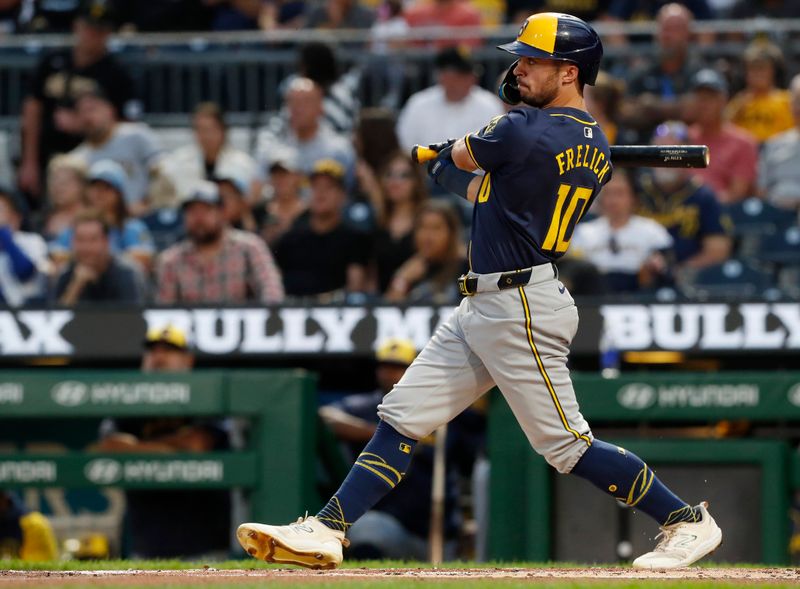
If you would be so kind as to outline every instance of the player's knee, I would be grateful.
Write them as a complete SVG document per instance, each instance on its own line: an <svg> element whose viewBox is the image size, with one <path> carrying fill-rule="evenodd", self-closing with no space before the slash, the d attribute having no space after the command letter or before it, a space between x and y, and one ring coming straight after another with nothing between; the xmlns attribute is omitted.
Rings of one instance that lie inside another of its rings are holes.
<svg viewBox="0 0 800 589"><path fill-rule="evenodd" d="M586 439L582 438L572 438L564 441L565 443L542 454L546 461L561 474L569 474L589 447ZM590 436L585 436L590 439Z"/></svg>

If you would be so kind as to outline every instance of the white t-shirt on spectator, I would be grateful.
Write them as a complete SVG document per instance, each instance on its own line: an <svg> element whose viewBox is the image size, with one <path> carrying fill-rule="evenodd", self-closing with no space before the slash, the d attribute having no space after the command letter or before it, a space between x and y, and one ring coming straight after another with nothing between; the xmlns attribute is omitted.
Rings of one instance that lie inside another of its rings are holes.
<svg viewBox="0 0 800 589"><path fill-rule="evenodd" d="M197 181L207 179L204 159L200 148L195 143L179 148L167 154L161 161L161 168L173 183L179 198L185 195ZM247 176L251 182L258 177L258 169L256 161L249 154L226 144L221 150L215 163L214 174L219 170L226 169L233 169L240 170Z"/></svg>
<svg viewBox="0 0 800 589"><path fill-rule="evenodd" d="M467 97L459 102L450 102L446 100L443 87L436 85L416 93L410 97L400 113L396 128L398 138L402 147L408 151L416 144L425 145L442 141L452 138L460 138L468 133L477 131L487 125L493 117L504 114L505 110L502 103L496 95L474 85Z"/></svg>
<svg viewBox="0 0 800 589"><path fill-rule="evenodd" d="M637 273L645 261L652 253L671 247L673 239L666 229L654 220L634 215L624 227L615 230L611 228L607 219L602 217L577 225L570 243L570 251L593 263L603 273L615 272L631 274ZM612 236L613 236L616 247L612 248Z"/></svg>
<svg viewBox="0 0 800 589"><path fill-rule="evenodd" d="M766 142L762 148L759 161L758 182L759 188L765 193L767 201L778 207L794 209L800 205L800 133L796 128L775 136Z"/></svg>
<svg viewBox="0 0 800 589"><path fill-rule="evenodd" d="M82 143L70 153L81 158L90 166L97 161L105 159L111 159L122 165L128 176L128 188L125 198L128 204L138 203L147 197L150 179L150 172L157 164L159 159L163 153L159 139L150 128L143 124L137 123L118 123L110 139L101 146L94 146L86 142Z"/></svg>

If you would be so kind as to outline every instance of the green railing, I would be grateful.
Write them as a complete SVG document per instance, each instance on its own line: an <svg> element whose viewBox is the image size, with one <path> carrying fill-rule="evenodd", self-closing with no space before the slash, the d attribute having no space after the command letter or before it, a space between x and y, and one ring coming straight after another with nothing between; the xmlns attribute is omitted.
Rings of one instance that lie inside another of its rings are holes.
<svg viewBox="0 0 800 589"><path fill-rule="evenodd" d="M251 419L249 450L186 454L102 454L76 451L59 454L20 453L0 455L0 488L22 487L219 488L241 487L252 490L252 518L261 521L289 521L311 505L320 503L315 487L316 443L316 384L314 376L302 371L198 371L188 374L145 374L129 371L5 371L0 389L0 418L29 419L104 417L195 416L243 416Z"/></svg>
<svg viewBox="0 0 800 589"><path fill-rule="evenodd" d="M597 375L575 374L573 379L584 416L595 426L609 422L616 425L671 422L684 424L732 419L782 423L800 421L800 373L644 374L605 380ZM550 516L553 504L553 478L558 475L533 451L504 400L496 391L492 400L489 428L489 445L491 461L489 555L492 559L546 561L552 558L554 526ZM760 530L754 530L760 537L763 563L787 563L789 529L788 509L792 489L800 489L800 455L781 439L639 439L610 440L643 457L647 462L658 465L755 465L760 468Z"/></svg>

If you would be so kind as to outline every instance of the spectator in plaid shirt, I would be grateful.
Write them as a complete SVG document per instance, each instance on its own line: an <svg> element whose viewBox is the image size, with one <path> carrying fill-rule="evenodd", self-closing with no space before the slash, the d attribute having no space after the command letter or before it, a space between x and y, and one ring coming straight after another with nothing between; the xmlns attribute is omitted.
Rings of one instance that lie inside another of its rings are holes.
<svg viewBox="0 0 800 589"><path fill-rule="evenodd" d="M247 302L276 303L283 301L284 291L280 272L264 242L256 235L226 226L218 187L210 181L199 181L183 200L182 207L187 238L164 251L157 260L157 302L162 304L185 303L243 303Z"/></svg>

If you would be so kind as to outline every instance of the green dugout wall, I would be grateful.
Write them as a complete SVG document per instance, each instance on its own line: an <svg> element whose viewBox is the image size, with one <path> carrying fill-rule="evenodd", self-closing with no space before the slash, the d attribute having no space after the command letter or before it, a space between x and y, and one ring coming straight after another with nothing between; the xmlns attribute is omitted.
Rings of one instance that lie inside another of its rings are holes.
<svg viewBox="0 0 800 589"><path fill-rule="evenodd" d="M0 487L10 488L31 487L212 488L242 487L252 490L252 518L261 521L291 521L306 509L319 503L315 487L316 447L316 379L304 371L197 371L187 374L144 374L133 371L4 371L0 388L0 415L1 419L34 420L100 417L197 416L248 416L252 422L248 450L197 454L106 454L79 452L56 454L0 454Z"/></svg>
<svg viewBox="0 0 800 589"><path fill-rule="evenodd" d="M728 419L745 419L753 422L783 424L800 421L800 373L763 373L671 374L644 373L609 379L587 374L574 374L573 379L583 413L594 427L612 423L621 429L646 423L686 426ZM489 557L498 560L548 561L553 557L555 521L553 517L555 478L560 476L533 452L502 396L495 391L492 398L489 428L489 446L491 459ZM633 439L614 439L608 440L628 448L656 467L699 465L709 468L729 466L758 467L760 503L751 504L761 528L751 531L760 541L762 562L774 564L787 563L789 532L789 502L793 489L800 489L800 453L782 439L693 439L661 437L646 439L638 436Z"/></svg>

